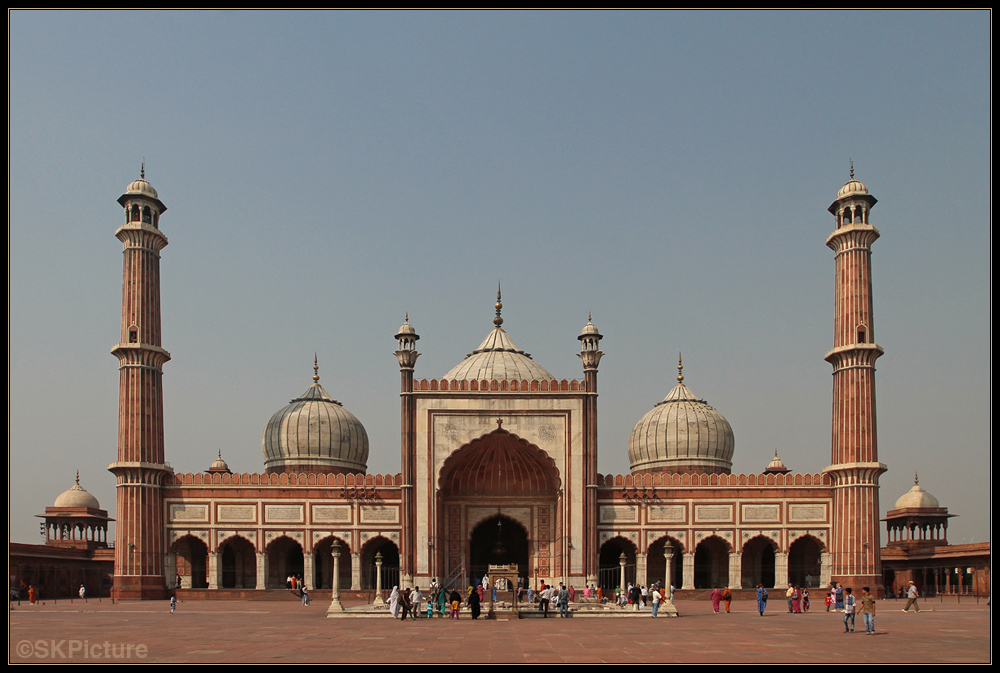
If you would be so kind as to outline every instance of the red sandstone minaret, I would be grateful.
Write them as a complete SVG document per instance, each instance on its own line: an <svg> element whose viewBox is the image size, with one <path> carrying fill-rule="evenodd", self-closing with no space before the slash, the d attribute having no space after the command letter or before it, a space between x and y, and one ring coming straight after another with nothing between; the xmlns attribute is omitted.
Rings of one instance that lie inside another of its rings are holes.
<svg viewBox="0 0 1000 673"><path fill-rule="evenodd" d="M402 492L402 519L400 548L401 578L402 582L412 582L416 568L415 564L416 552L414 534L416 527L414 495L416 460L416 422L415 399L413 395L413 379L415 363L420 354L416 350L416 342L420 337L409 322L407 313L403 324L395 336L398 342L398 349L395 353L399 362L401 377L401 472L404 482L404 488Z"/></svg>
<svg viewBox="0 0 1000 673"><path fill-rule="evenodd" d="M578 355L582 361L586 385L586 395L584 405L584 426L583 430L585 459L584 472L585 487L583 556L585 565L584 570L587 584L595 584L598 580L598 564L600 553L597 528L598 518L597 495L597 456L598 452L597 429L597 379L598 369L603 353L599 348L602 337L588 314L588 322L578 337L581 342L581 351Z"/></svg>
<svg viewBox="0 0 1000 673"><path fill-rule="evenodd" d="M166 476L173 471L164 461L162 366L171 356L161 346L159 252L169 243L158 227L159 217L166 209L152 186L144 179L144 167L140 179L131 183L118 201L124 208L126 221L115 233L124 246L121 338L111 351L120 362L120 390L117 461L109 465L109 470L117 476L117 515L114 580L114 594L119 598L163 598L167 593L164 574L165 549L162 494L161 487Z"/></svg>
<svg viewBox="0 0 1000 673"><path fill-rule="evenodd" d="M875 343L871 272L871 245L881 234L869 221L870 211L877 201L863 184L855 180L852 165L850 179L840 190L829 210L836 218L836 230L827 238L827 246L834 250L836 267L834 348L824 358L833 365L832 464L824 470L834 481L832 549L832 579L858 591L865 585L881 592L878 479L887 467L878 461L877 448L875 386L875 361L884 351Z"/></svg>

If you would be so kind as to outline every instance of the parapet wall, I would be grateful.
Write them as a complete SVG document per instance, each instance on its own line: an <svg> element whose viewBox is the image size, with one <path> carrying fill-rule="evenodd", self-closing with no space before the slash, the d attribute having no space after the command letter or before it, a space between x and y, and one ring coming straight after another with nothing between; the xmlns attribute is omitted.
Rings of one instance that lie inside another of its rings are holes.
<svg viewBox="0 0 1000 673"><path fill-rule="evenodd" d="M656 474L598 475L598 487L663 487L722 486L816 486L833 487L833 481L828 475L820 473L814 474L787 473L781 474Z"/></svg>
<svg viewBox="0 0 1000 673"><path fill-rule="evenodd" d="M272 474L186 473L168 476L164 486L226 485L293 486L331 486L335 487L356 486L402 486L402 475L380 474L372 475L359 474L289 473Z"/></svg>
<svg viewBox="0 0 1000 673"><path fill-rule="evenodd" d="M488 380L476 381L439 379L420 379L413 382L415 392L433 391L444 392L460 392L467 391L490 392L530 392L539 393L586 392L586 382L578 380L565 380L558 381L538 380L506 381Z"/></svg>

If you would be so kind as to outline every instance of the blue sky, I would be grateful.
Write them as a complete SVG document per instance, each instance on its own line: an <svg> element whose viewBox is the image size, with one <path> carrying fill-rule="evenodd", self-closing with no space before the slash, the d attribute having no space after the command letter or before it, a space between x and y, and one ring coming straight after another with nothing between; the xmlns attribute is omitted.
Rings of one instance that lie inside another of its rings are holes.
<svg viewBox="0 0 1000 673"><path fill-rule="evenodd" d="M496 282L503 281L505 327L517 344L558 377L581 377L577 337L590 312L604 336L600 378L599 471L628 472L627 439L632 426L673 387L678 351L684 354L686 384L728 418L736 435L735 472L760 472L776 450L793 471L818 472L830 462L831 367L822 358L832 345L834 258L824 243L835 222L826 210L847 178L849 162L879 201L871 216L883 237L874 245L875 338L887 351L878 364L879 456L891 470L881 478L883 512L913 484L913 474L955 514L948 536L954 542L983 541L990 536L990 15L986 12L347 13L274 12L15 12L9 14L9 439L11 540L38 541L36 518L81 470L82 484L113 511L118 373L110 348L120 333L121 244L112 235L123 219L116 200L146 161L146 175L168 207L160 225L170 240L161 262L164 346L174 356L164 374L167 459L179 472L206 470L219 449L235 471L262 471L260 434L269 416L308 387L316 351L324 387L364 422L371 440L370 473L399 471L398 376L393 337L406 311L421 336L417 377L441 377L490 331Z"/></svg>

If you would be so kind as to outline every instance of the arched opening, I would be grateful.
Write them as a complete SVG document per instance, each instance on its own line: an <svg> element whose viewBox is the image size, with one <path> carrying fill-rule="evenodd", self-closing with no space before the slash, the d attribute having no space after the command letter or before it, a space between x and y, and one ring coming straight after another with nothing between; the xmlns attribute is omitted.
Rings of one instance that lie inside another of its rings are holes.
<svg viewBox="0 0 1000 673"><path fill-rule="evenodd" d="M333 561L332 549L334 540L339 544L339 590L350 589L352 584L352 558L349 547L343 540L333 537L329 537L324 539L314 547L314 575L311 586L316 589L332 589Z"/></svg>
<svg viewBox="0 0 1000 673"><path fill-rule="evenodd" d="M438 478L442 517L437 529L440 542L436 547L442 583L447 584L454 578L477 576L481 578L490 563L516 563L521 577L558 577L565 571L551 541L560 538L558 518L552 514L557 511L561 486L559 472L552 457L530 442L499 428L471 441L454 452L444 461ZM521 520L533 522L530 528L501 513L513 507L525 510ZM470 507L480 511L486 507L493 508L498 514L482 522L479 514L469 514ZM452 539L455 534L465 535L468 530L468 539Z"/></svg>
<svg viewBox="0 0 1000 673"><path fill-rule="evenodd" d="M251 589L256 588L256 553L251 543L242 537L233 537L225 541L221 548L222 572L222 588L244 588Z"/></svg>
<svg viewBox="0 0 1000 673"><path fill-rule="evenodd" d="M814 537L807 535L794 541L790 547L788 561L788 581L793 584L812 588L818 586L821 570L822 543Z"/></svg>
<svg viewBox="0 0 1000 673"><path fill-rule="evenodd" d="M722 587L727 586L729 582L729 545L722 539L713 535L700 542L696 548L694 562L694 585L696 589Z"/></svg>
<svg viewBox="0 0 1000 673"><path fill-rule="evenodd" d="M145 206L142 210L142 222L144 223L151 224L151 212L149 207Z"/></svg>
<svg viewBox="0 0 1000 673"><path fill-rule="evenodd" d="M206 544L201 540L191 535L186 535L176 541L171 547L176 559L176 577L167 579L173 581L172 586L183 588L208 588L207 566L208 552Z"/></svg>
<svg viewBox="0 0 1000 673"><path fill-rule="evenodd" d="M683 548L680 542L672 538L664 537L659 539L650 546L647 555L647 571L646 584L650 586L656 582L664 582L664 586L669 589L670 585L677 587L683 586ZM673 573L670 578L666 578L666 559L663 551L668 548L673 549L672 561Z"/></svg>
<svg viewBox="0 0 1000 673"><path fill-rule="evenodd" d="M283 535L272 542L267 546L268 571L267 588L285 588L288 576L292 576L301 579L304 573L304 557L301 545L296 541Z"/></svg>
<svg viewBox="0 0 1000 673"><path fill-rule="evenodd" d="M771 540L763 536L756 536L747 542L743 547L741 558L741 582L743 587L755 587L761 584L766 588L774 588L776 579L775 564L775 554L776 544Z"/></svg>
<svg viewBox="0 0 1000 673"><path fill-rule="evenodd" d="M400 568L399 550L396 544L387 538L381 536L377 536L364 543L361 552L362 576L362 589L376 590L377 585L376 570L376 556L381 553L382 559L381 571L382 577L381 585L383 590L388 590L399 584Z"/></svg>
<svg viewBox="0 0 1000 673"><path fill-rule="evenodd" d="M636 547L632 542L618 535L601 545L599 559L599 584L606 594L613 596L614 588L621 585L621 555L625 553L625 583L636 583Z"/></svg>
<svg viewBox="0 0 1000 673"><path fill-rule="evenodd" d="M496 515L479 523L471 532L469 546L469 572L471 577L480 580L487 574L489 565L500 565L517 564L519 575L526 579L529 574L529 546L527 530L515 520L503 515Z"/></svg>
<svg viewBox="0 0 1000 673"><path fill-rule="evenodd" d="M139 206L136 204L132 204L129 213L130 213L129 220L133 222L139 221L140 215Z"/></svg>

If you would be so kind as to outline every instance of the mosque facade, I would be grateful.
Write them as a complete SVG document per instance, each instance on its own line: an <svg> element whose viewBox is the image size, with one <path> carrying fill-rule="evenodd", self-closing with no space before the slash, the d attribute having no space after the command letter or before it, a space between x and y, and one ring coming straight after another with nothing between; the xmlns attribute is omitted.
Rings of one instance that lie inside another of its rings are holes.
<svg viewBox="0 0 1000 673"><path fill-rule="evenodd" d="M464 584L493 564L516 563L524 581L614 587L623 575L643 585L665 580L680 588L848 584L880 586L878 479L886 468L877 457L874 362L883 352L874 339L870 253L879 231L868 222L876 201L852 175L829 209L836 221L826 244L834 251L836 291L834 348L825 356L834 369L831 464L819 473L791 473L777 456L760 474L732 474L735 434L723 415L687 387L680 361L676 384L636 424L627 442L631 473L607 476L597 472L598 376L602 335L590 319L577 337L582 370L576 379L557 378L518 347L503 326L501 295L498 289L493 326L480 345L440 378L417 378L418 333L407 317L395 336L400 377L400 473L388 475L367 474L368 438L363 423L322 387L316 362L311 385L267 421L262 434L263 471L234 475L221 457L202 473L176 473L167 463L163 438L162 369L171 357L160 342L160 258L168 240L158 225L166 207L143 174L118 198L126 219L115 234L124 247L121 337L112 349L120 368L118 456L108 468L117 478L114 590L120 598L157 598L178 587L216 592L282 589L288 575L300 575L310 588L329 589L337 566L340 589L369 590L380 584Z"/></svg>

